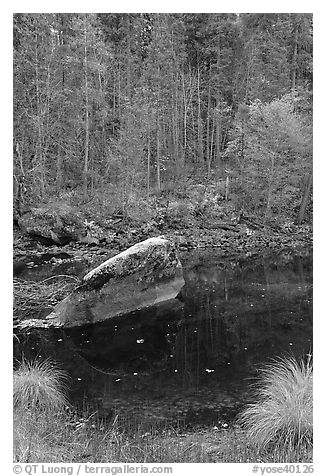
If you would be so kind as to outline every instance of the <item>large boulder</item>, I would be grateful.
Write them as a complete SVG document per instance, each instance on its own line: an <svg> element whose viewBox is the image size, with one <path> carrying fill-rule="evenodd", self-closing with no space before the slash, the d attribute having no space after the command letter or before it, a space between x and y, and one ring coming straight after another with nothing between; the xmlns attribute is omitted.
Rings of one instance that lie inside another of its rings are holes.
<svg viewBox="0 0 326 476"><path fill-rule="evenodd" d="M21 230L36 240L46 245L64 245L73 240L77 240L80 235L84 230L84 225L82 217L75 208L65 204L51 204L33 208L19 218L18 223Z"/></svg>
<svg viewBox="0 0 326 476"><path fill-rule="evenodd" d="M43 320L29 320L21 323L19 327L62 327L69 328L99 322L137 310L154 306L167 301L176 297L184 284L182 268L174 243L163 237L154 237L146 240L135 245L106 261L85 275L80 286L56 306L53 311Z"/></svg>

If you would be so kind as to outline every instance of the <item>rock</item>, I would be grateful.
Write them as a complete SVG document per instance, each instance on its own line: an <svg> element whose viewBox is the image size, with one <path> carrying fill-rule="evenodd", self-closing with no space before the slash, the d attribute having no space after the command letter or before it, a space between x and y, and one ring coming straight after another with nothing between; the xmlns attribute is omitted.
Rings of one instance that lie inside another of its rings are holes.
<svg viewBox="0 0 326 476"><path fill-rule="evenodd" d="M13 275L15 276L19 276L26 268L26 263L22 261L14 261L13 264Z"/></svg>
<svg viewBox="0 0 326 476"><path fill-rule="evenodd" d="M32 208L30 211L19 218L19 225L20 229L34 239L45 245L52 245L54 244L62 246L77 238L83 230L83 223L82 218L77 210L74 208L64 204L53 205L36 208Z"/></svg>
<svg viewBox="0 0 326 476"><path fill-rule="evenodd" d="M104 262L84 276L81 285L55 307L52 313L43 320L29 320L21 323L21 327L62 327L69 328L102 321L162 303L176 297L184 284L182 267L174 244L162 236L148 239L133 246Z"/></svg>
<svg viewBox="0 0 326 476"><path fill-rule="evenodd" d="M99 240L98 238L87 235L85 236L83 236L78 239L79 242L82 243L89 245L94 245L98 246L99 244Z"/></svg>

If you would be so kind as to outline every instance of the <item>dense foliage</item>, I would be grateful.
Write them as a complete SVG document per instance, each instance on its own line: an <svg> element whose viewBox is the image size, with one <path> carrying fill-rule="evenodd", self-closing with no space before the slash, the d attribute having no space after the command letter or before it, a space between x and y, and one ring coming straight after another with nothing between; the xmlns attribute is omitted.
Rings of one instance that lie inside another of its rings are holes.
<svg viewBox="0 0 326 476"><path fill-rule="evenodd" d="M173 194L189 180L202 183L207 179L223 188L223 199L231 200L236 209L254 213L267 221L280 216L287 220L301 222L309 217L312 179L312 16L308 14L79 14L14 14L14 194L16 211L20 214L30 206L53 197L64 197L74 193L82 200L97 195L116 202L116 206L126 213L131 202L149 199L150 195L168 191Z"/></svg>

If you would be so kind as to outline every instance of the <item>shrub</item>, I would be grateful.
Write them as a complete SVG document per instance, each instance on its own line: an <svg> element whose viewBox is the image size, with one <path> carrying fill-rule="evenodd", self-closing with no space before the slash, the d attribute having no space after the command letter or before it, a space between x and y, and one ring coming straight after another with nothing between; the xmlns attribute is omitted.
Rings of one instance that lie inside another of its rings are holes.
<svg viewBox="0 0 326 476"><path fill-rule="evenodd" d="M13 385L13 391L14 411L21 411L25 412L29 410L34 413L41 412L51 413L62 410L68 403L65 394L65 386L66 374L60 370L54 367L53 363L49 360L42 361L38 360L28 362L23 360L14 372Z"/></svg>
<svg viewBox="0 0 326 476"><path fill-rule="evenodd" d="M310 446L312 442L313 418L313 370L311 358L297 362L293 357L278 359L261 370L261 380L255 393L256 399L255 403L249 404L239 417L239 422L244 425L249 441L261 449L270 445L298 448L302 446Z"/></svg>
<svg viewBox="0 0 326 476"><path fill-rule="evenodd" d="M194 211L192 205L187 203L176 201L171 201L163 210L163 208L157 213L155 219L156 223L160 225L164 225L176 229L186 227L192 225L193 215Z"/></svg>

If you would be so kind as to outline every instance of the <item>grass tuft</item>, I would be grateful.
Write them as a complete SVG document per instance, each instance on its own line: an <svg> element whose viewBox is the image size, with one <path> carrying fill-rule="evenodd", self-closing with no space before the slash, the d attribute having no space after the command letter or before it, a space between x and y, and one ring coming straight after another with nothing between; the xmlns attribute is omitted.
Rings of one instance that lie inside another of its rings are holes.
<svg viewBox="0 0 326 476"><path fill-rule="evenodd" d="M65 383L66 379L66 374L62 371L55 367L53 363L49 360L42 361L36 360L29 362L23 360L14 372L13 381L13 397L14 409L17 411L25 411L29 410L34 411L41 411L49 413L62 410L68 403L65 393L66 387Z"/></svg>
<svg viewBox="0 0 326 476"><path fill-rule="evenodd" d="M304 447L310 447L312 443L313 427L313 367L310 355L306 361L301 359L298 363L293 357L281 358L271 363L261 370L261 377L255 393L255 403L249 404L239 417L239 421L246 430L249 441L258 448L262 449L272 444L276 448L288 447L294 449Z"/></svg>

